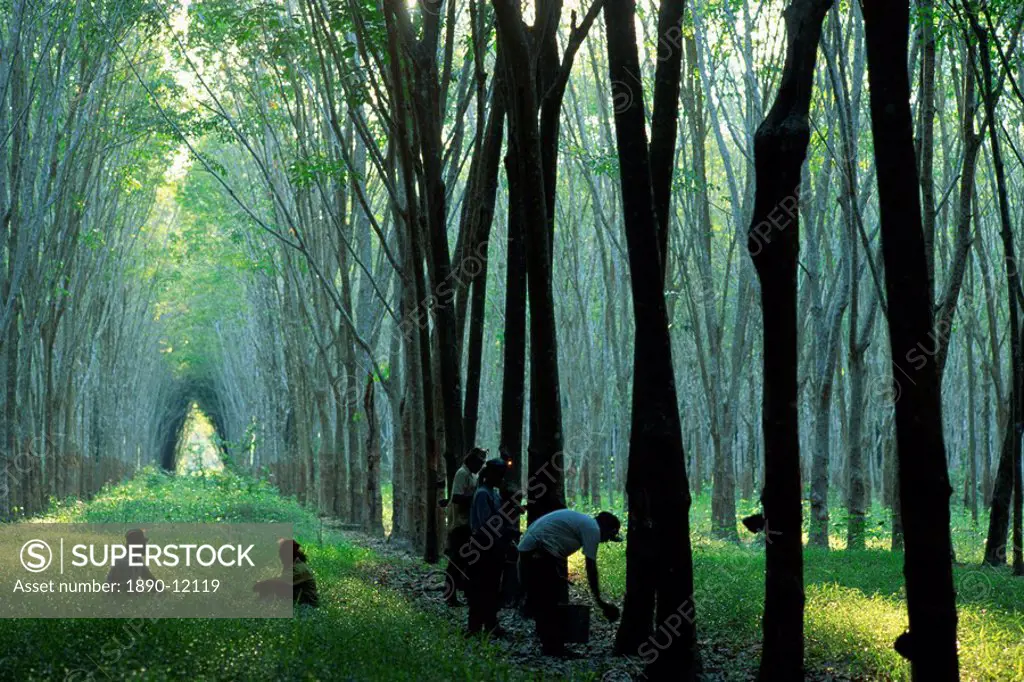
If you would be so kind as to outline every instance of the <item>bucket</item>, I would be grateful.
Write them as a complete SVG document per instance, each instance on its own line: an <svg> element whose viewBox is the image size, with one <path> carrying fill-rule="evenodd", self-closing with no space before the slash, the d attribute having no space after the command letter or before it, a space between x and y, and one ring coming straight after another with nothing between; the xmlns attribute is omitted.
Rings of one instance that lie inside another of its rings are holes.
<svg viewBox="0 0 1024 682"><path fill-rule="evenodd" d="M585 644L589 642L590 630L590 606L574 604L562 604L557 607L564 635L564 642L572 644Z"/></svg>

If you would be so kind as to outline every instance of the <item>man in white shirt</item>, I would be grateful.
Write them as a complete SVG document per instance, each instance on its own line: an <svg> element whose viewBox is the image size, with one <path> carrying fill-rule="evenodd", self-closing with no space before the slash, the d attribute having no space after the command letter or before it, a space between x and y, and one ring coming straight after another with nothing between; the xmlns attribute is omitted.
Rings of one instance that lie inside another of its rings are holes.
<svg viewBox="0 0 1024 682"><path fill-rule="evenodd" d="M619 534L621 525L616 515L603 511L594 518L573 510L563 509L545 514L530 525L519 544L520 563L524 573L528 607L532 608L537 625L537 631L545 655L566 656L562 635L563 629L558 622L557 605L567 599L567 578L564 572L565 560L580 549L584 554L588 583L595 602L611 622L619 617L619 608L601 598L597 562L598 547L601 542L621 541Z"/></svg>
<svg viewBox="0 0 1024 682"><path fill-rule="evenodd" d="M452 607L462 606L458 599L457 591L466 589L468 571L460 549L470 540L470 508L473 496L477 486L477 475L484 463L488 451L475 447L466 457L462 466L457 470L453 480L450 499L440 500L439 507L449 507L449 532L446 553L448 557L448 563L445 574L445 595L447 604Z"/></svg>

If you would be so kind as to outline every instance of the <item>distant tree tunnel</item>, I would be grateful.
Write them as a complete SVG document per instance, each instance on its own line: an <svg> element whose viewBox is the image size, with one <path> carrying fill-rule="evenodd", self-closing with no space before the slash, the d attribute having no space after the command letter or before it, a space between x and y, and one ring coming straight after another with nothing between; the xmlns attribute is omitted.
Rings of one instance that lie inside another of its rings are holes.
<svg viewBox="0 0 1024 682"><path fill-rule="evenodd" d="M157 441L160 445L159 463L162 469L172 472L176 470L176 456L189 414L191 405L195 404L210 420L218 437L217 448L224 452L224 444L228 439L222 400L216 390L209 382L197 381L181 381L175 387L170 398L158 416L156 426L159 436Z"/></svg>

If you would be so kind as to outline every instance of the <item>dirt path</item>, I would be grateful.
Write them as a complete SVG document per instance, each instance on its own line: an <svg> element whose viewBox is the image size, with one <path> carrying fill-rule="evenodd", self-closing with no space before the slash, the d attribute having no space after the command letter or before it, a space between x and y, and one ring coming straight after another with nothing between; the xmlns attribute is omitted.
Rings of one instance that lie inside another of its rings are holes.
<svg viewBox="0 0 1024 682"><path fill-rule="evenodd" d="M499 622L508 635L493 641L510 663L544 678L593 679L602 682L632 682L645 679L642 674L643 666L640 658L617 656L612 653L616 627L595 612L592 616L590 642L585 645L568 645L569 649L581 655L579 660L566 660L541 656L533 621L522 618L516 609L506 608L499 613ZM427 566L404 550L382 539L345 530L345 538L390 560L368 566L366 578L379 586L398 591L423 610L445 619L461 630L466 630L467 608L449 608L444 602L444 561L436 566ZM750 660L738 666L705 642L700 642L705 671L700 679L710 682L749 679L748 675L738 672L730 674L725 671L751 667ZM592 604L586 584L579 581L570 585L570 599L573 603ZM752 666L756 669L757 652L753 652Z"/></svg>

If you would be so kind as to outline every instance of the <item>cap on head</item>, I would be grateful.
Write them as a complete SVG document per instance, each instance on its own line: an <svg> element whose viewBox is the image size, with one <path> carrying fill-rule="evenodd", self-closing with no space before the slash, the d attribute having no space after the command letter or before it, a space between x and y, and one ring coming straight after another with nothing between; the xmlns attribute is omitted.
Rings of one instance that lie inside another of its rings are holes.
<svg viewBox="0 0 1024 682"><path fill-rule="evenodd" d="M481 480L500 481L504 476L507 470L507 466L504 460L500 459L490 459L485 462L480 474Z"/></svg>
<svg viewBox="0 0 1024 682"><path fill-rule="evenodd" d="M595 518L601 530L602 541L622 542L622 537L618 534L621 528L621 524L617 516L607 511L601 511Z"/></svg>
<svg viewBox="0 0 1024 682"><path fill-rule="evenodd" d="M300 544L296 541L290 538L279 538L278 543L279 555L284 563L285 557L290 556L293 563L308 561Z"/></svg>

